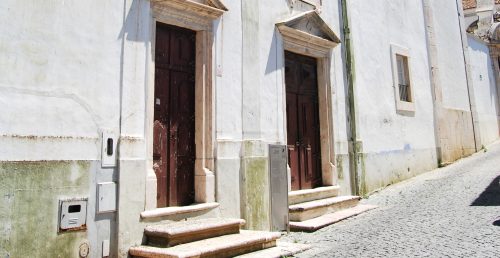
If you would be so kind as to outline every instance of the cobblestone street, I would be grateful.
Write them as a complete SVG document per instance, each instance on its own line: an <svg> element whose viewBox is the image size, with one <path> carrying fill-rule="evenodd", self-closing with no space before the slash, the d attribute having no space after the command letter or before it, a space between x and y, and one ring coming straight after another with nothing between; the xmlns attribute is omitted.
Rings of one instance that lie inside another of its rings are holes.
<svg viewBox="0 0 500 258"><path fill-rule="evenodd" d="M372 195L360 203L379 205L379 208L319 230L314 233L291 233L283 237L283 241L311 244L312 248L296 257L500 257L500 144L488 147L487 152L482 152L448 166L391 186Z"/></svg>

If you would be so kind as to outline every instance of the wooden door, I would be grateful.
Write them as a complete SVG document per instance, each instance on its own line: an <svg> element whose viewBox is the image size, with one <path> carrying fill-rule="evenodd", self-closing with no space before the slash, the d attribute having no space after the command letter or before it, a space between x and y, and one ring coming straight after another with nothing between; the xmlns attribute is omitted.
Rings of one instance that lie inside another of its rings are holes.
<svg viewBox="0 0 500 258"><path fill-rule="evenodd" d="M153 163L157 179L157 207L188 205L194 203L194 171L195 149L194 139L195 125L194 97L195 69L195 32L177 27L157 23L155 53L155 76L154 131Z"/></svg>
<svg viewBox="0 0 500 258"><path fill-rule="evenodd" d="M319 125L319 119L317 73L317 62L314 58L303 56L287 51L285 54L285 72L286 94L287 136L287 141L289 156L288 160L291 170L291 178L292 190L308 189L321 186L321 165Z"/></svg>

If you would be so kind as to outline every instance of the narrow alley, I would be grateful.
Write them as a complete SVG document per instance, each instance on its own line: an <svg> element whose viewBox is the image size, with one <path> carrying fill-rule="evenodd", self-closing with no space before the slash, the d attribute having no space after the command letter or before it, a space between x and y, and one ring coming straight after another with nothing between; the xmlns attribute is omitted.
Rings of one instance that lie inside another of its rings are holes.
<svg viewBox="0 0 500 258"><path fill-rule="evenodd" d="M459 161L455 164L426 173L409 180L388 187L372 195L361 203L378 205L379 208L322 229L314 233L290 233L282 241L311 244L312 248L296 257L467 257L500 257L500 143L487 148L485 152L479 153Z"/></svg>

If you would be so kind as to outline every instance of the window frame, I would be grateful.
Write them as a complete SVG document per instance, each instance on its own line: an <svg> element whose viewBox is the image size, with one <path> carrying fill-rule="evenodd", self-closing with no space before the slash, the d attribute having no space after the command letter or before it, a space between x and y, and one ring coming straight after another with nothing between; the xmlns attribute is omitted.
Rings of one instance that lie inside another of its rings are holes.
<svg viewBox="0 0 500 258"><path fill-rule="evenodd" d="M411 60L410 53L409 49L391 43L391 51L392 71L393 83L395 102L396 106L396 110L403 113L407 112L414 113L415 111L414 84L412 79L411 64ZM408 96L410 101L405 101L401 100L400 93L399 71L398 64L398 55L402 57L406 67L405 71L405 75L408 86L407 85L409 92Z"/></svg>

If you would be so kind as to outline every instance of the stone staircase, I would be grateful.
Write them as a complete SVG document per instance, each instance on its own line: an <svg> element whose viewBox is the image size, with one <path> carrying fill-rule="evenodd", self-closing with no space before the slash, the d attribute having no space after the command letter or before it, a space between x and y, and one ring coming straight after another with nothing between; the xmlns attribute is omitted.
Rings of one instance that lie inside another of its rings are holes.
<svg viewBox="0 0 500 258"><path fill-rule="evenodd" d="M376 208L376 206L370 205L359 205L360 196L339 196L339 186L328 186L305 190L293 191L289 193L289 207L290 229L293 231L314 231L318 229L335 223L342 220L359 214L372 209Z"/></svg>
<svg viewBox="0 0 500 258"><path fill-rule="evenodd" d="M239 219L219 219L204 219L147 226L144 232L147 243L141 246L131 247L129 253L131 257L153 257L157 258L170 257L232 257L265 249L271 249L276 246L276 243L281 234L274 232L267 232L244 230L239 229L246 221Z"/></svg>

